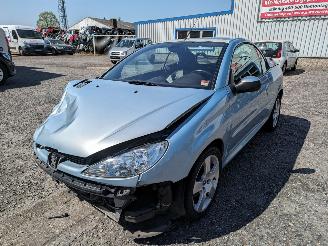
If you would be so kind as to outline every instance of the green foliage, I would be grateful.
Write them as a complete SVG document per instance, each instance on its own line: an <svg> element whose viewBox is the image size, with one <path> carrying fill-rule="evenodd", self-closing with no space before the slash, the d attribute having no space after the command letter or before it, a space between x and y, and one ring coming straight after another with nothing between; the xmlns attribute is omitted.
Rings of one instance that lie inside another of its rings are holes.
<svg viewBox="0 0 328 246"><path fill-rule="evenodd" d="M56 16L53 12L49 11L46 11L39 14L39 18L37 22L37 26L40 28L56 27L60 27L59 22Z"/></svg>

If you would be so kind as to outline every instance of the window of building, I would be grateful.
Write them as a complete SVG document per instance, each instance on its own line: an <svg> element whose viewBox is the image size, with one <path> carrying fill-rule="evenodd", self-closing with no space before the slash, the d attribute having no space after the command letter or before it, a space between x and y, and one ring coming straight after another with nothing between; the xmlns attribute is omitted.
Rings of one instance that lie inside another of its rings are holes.
<svg viewBox="0 0 328 246"><path fill-rule="evenodd" d="M176 38L179 39L186 39L187 37L192 38L211 38L215 37L215 30L211 29L205 30L207 29L201 30L196 30L190 29L188 30L184 29L182 30L176 30Z"/></svg>

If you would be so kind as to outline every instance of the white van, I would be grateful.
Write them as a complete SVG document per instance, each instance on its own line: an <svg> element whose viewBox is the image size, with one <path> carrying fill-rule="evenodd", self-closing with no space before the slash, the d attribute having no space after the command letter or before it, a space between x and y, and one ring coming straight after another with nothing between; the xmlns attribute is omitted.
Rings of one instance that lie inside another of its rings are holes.
<svg viewBox="0 0 328 246"><path fill-rule="evenodd" d="M40 54L45 54L46 52L46 48L44 40L42 38L41 34L35 31L33 27L13 25L0 25L0 29L1 28L5 31L7 38L9 42L10 50L14 53L19 53L20 55L31 54L39 53Z"/></svg>

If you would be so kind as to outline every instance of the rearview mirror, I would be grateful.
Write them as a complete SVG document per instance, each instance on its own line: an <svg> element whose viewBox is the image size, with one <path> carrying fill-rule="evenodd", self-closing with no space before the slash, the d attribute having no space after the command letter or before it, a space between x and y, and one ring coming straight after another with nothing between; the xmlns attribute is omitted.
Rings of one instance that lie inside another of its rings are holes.
<svg viewBox="0 0 328 246"><path fill-rule="evenodd" d="M235 92L238 93L253 92L258 91L261 87L261 83L259 78L254 76L248 76L243 78L242 78L240 82L239 83L235 85Z"/></svg>

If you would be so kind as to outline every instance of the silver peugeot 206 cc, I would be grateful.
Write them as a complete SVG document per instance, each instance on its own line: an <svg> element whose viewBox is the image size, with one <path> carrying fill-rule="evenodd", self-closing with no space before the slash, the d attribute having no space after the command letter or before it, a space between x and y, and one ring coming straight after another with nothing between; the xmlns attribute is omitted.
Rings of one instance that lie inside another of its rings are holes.
<svg viewBox="0 0 328 246"><path fill-rule="evenodd" d="M230 161L262 127L272 131L277 127L283 93L281 67L270 65L259 49L247 40L241 39L188 39L188 40L168 42L148 46L132 54L112 68L99 78L68 83L62 98L51 114L35 132L33 147L40 167L57 181L65 184L81 198L87 201L113 219L125 225L144 223L154 224L161 216L161 222L184 216L190 219L198 218L208 210L218 189L218 181L222 170Z"/></svg>

